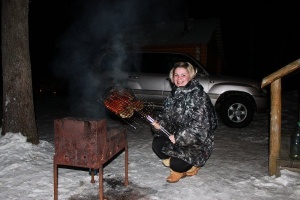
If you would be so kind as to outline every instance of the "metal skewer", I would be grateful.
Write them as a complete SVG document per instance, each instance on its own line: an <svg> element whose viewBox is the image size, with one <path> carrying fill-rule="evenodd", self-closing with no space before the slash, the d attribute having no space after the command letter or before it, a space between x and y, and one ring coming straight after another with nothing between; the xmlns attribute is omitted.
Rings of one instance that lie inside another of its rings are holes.
<svg viewBox="0 0 300 200"><path fill-rule="evenodd" d="M167 135L169 137L171 135L164 127L160 126L161 131ZM147 115L146 118L149 122L153 123L155 121L151 116Z"/></svg>

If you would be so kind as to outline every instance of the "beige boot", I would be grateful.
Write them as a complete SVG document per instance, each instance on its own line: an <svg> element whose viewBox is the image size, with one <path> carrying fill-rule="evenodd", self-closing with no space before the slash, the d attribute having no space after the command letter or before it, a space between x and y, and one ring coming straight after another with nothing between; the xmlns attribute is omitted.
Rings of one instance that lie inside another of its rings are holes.
<svg viewBox="0 0 300 200"><path fill-rule="evenodd" d="M197 174L200 169L200 167L196 167L194 166L186 172L186 175L189 176L193 176Z"/></svg>
<svg viewBox="0 0 300 200"><path fill-rule="evenodd" d="M167 180L167 182L171 183L175 183L177 182L182 178L186 177L186 173L185 172L183 173L176 172L172 170L171 171L171 172L169 176L168 176L166 180Z"/></svg>
<svg viewBox="0 0 300 200"><path fill-rule="evenodd" d="M162 160L163 165L166 167L170 167L170 158Z"/></svg>

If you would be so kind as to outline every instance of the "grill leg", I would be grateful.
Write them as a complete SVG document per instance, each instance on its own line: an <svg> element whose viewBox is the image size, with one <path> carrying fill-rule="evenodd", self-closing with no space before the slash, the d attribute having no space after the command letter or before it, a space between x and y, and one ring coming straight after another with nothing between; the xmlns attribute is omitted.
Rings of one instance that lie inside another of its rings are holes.
<svg viewBox="0 0 300 200"><path fill-rule="evenodd" d="M102 164L99 168L99 200L104 200L104 196L103 185L103 169Z"/></svg>
<svg viewBox="0 0 300 200"><path fill-rule="evenodd" d="M58 200L58 167L56 163L54 161L54 175L53 173L54 177L54 200Z"/></svg>
<svg viewBox="0 0 300 200"><path fill-rule="evenodd" d="M95 169L91 168L91 183L95 183L94 176L94 170Z"/></svg>

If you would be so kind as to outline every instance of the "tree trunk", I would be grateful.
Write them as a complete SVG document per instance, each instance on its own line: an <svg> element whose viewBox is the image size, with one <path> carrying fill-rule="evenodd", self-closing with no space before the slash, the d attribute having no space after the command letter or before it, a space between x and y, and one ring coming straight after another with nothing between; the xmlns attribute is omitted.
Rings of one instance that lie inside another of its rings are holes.
<svg viewBox="0 0 300 200"><path fill-rule="evenodd" d="M27 141L37 145L39 141L35 119L32 84L31 69L29 46L28 19L29 0L1 0L1 8L2 14L1 18L2 44L2 65L3 87L3 119L2 136L8 132L19 133L27 137Z"/></svg>

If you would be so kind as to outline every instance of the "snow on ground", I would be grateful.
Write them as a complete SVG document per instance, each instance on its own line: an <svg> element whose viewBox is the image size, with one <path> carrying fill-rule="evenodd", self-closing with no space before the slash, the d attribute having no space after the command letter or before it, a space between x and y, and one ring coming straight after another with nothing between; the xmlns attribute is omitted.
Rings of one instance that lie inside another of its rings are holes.
<svg viewBox="0 0 300 200"><path fill-rule="evenodd" d="M285 170L281 170L281 177L268 176L268 150L269 128L269 113L255 115L252 125L242 129L235 129L229 128L220 123L215 133L216 138L214 151L207 163L196 176L184 178L177 183L170 184L165 180L169 173L169 169L163 166L151 149L152 138L149 126L143 124L136 131L118 121L108 119L108 125L127 129L129 150L129 187L123 186L124 174L124 152L104 167L104 188L105 196L111 200L129 199L156 200L175 200L179 199L198 200L234 200L248 200L257 199L262 200L273 199L300 199L300 173ZM0 185L1 199L20 200L47 200L53 199L53 164L54 146L53 119L61 117L69 117L70 115L64 101L57 101L57 98L45 98L36 105L37 115L37 121L40 137L40 145L33 145L26 142L26 138L19 133L8 133L0 138L0 163L1 168L0 175ZM96 183L91 185L88 169L59 168L59 200L64 199L74 200L79 199L98 199L98 176L95 177ZM284 95L283 103L282 130L283 136L288 136L294 130L298 118L297 97L297 92L289 92Z"/></svg>

